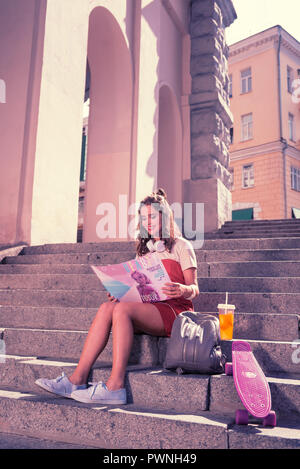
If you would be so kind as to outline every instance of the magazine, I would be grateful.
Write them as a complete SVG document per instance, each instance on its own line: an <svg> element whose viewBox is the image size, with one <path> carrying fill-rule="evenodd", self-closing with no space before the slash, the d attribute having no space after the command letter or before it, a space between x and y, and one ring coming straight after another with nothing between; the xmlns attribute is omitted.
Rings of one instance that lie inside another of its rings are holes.
<svg viewBox="0 0 300 469"><path fill-rule="evenodd" d="M169 297L162 292L162 288L166 282L170 282L169 276L162 262L156 253L149 253L144 255L123 263L101 266L91 265L94 272L100 280L107 291L114 297L120 301L124 302L128 301L151 303L168 299Z"/></svg>

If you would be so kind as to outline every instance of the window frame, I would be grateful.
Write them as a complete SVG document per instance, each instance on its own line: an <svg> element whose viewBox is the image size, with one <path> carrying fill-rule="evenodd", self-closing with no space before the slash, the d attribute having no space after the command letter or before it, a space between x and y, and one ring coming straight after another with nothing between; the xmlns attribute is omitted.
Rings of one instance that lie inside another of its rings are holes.
<svg viewBox="0 0 300 469"><path fill-rule="evenodd" d="M247 67L247 68L240 71L240 93L243 94L250 93L248 92L252 91L252 72L251 67ZM243 75L244 73L244 77Z"/></svg>
<svg viewBox="0 0 300 469"><path fill-rule="evenodd" d="M251 113L247 113L249 114L242 115L241 118L241 142L249 140L253 138L253 114ZM249 118L249 120L247 123L247 119L245 118ZM243 121L246 120L246 122Z"/></svg>
<svg viewBox="0 0 300 469"><path fill-rule="evenodd" d="M254 165L253 163L249 163L245 165L243 165L242 170L242 188L249 188L254 187ZM248 183L246 185L246 181L247 179Z"/></svg>

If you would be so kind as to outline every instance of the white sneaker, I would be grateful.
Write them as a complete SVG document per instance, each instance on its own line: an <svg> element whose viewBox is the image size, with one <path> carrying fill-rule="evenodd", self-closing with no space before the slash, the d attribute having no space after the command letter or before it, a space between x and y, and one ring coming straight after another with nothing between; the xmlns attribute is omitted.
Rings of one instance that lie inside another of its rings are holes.
<svg viewBox="0 0 300 469"><path fill-rule="evenodd" d="M68 377L67 377L63 371L62 375L54 379L39 378L34 382L39 386L47 391L64 397L71 398L71 393L76 390L80 390L88 388L86 384L82 385L75 385L69 381Z"/></svg>
<svg viewBox="0 0 300 469"><path fill-rule="evenodd" d="M72 398L80 402L86 403L101 404L127 404L126 388L122 388L118 390L110 391L104 383L100 381L100 382L94 384L86 389L82 390L76 390L72 392L71 397Z"/></svg>

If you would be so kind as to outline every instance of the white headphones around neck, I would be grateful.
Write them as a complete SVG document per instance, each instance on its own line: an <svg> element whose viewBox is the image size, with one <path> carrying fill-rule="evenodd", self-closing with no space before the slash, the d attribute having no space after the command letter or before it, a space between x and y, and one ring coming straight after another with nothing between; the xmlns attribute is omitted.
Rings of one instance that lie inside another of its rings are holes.
<svg viewBox="0 0 300 469"><path fill-rule="evenodd" d="M157 240L154 244L152 239L150 239L147 243L146 245L150 252L155 252L153 251L162 252L166 249L164 241L160 240Z"/></svg>

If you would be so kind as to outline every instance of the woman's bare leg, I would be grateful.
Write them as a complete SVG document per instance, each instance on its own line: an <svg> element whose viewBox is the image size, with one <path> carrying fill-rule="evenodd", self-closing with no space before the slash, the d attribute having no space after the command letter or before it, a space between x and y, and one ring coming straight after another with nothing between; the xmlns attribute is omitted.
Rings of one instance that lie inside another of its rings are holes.
<svg viewBox="0 0 300 469"><path fill-rule="evenodd" d="M160 313L156 307L150 303L135 303L137 302L125 303L122 302L115 305L112 315L113 353L113 364L111 374L106 384L109 390L116 390L124 387L125 373L131 350L133 341L133 337L135 328L150 335L161 336L165 335L164 325Z"/></svg>
<svg viewBox="0 0 300 469"><path fill-rule="evenodd" d="M73 374L68 379L74 384L86 384L90 370L93 364L106 345L108 341L111 329L113 310L117 303L113 302L105 302L100 307L93 321L91 326L83 348L79 362Z"/></svg>

